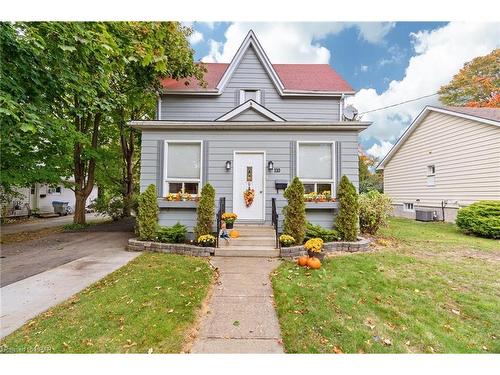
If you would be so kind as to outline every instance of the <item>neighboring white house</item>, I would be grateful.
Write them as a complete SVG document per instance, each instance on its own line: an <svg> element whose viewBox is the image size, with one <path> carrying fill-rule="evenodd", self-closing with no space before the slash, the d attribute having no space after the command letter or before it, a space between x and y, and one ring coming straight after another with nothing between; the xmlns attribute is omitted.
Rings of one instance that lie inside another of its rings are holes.
<svg viewBox="0 0 500 375"><path fill-rule="evenodd" d="M455 107L436 107L428 106L417 117L377 167L384 171L384 192L392 198L394 207L394 215L402 217L415 218L415 211L420 209L434 211L437 218L447 221L454 221L459 208L480 200L500 200L500 109L490 108Z"/></svg>
<svg viewBox="0 0 500 375"><path fill-rule="evenodd" d="M22 216L27 215L28 208L27 205L28 203L31 210L37 210L41 213L49 213L54 212L52 202L57 201L68 202L68 206L74 211L75 203L75 198L74 191L69 188L65 188L63 184L53 185L36 183L30 188L17 188L15 189L21 196L14 198L11 202L7 204L6 211L6 216ZM97 198L98 189L95 185L87 200L87 205Z"/></svg>

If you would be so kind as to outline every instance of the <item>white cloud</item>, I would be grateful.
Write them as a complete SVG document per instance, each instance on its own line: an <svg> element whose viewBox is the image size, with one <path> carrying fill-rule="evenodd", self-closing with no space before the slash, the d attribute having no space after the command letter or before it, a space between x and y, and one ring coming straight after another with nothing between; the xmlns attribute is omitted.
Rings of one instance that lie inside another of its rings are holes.
<svg viewBox="0 0 500 375"><path fill-rule="evenodd" d="M363 72L367 72L368 70L368 66L366 65L361 65L360 67L360 71Z"/></svg>
<svg viewBox="0 0 500 375"><path fill-rule="evenodd" d="M388 65L386 64L400 63L403 59L405 56L404 51L397 45L393 45L388 48L389 57L379 60L378 64L381 66Z"/></svg>
<svg viewBox="0 0 500 375"><path fill-rule="evenodd" d="M226 43L210 41L210 51L202 60L206 62L229 62L249 30L253 29L266 52L273 63L330 63L330 51L320 44L320 40L331 34L337 34L346 28L357 27L360 38L372 43L380 43L393 26L392 23L375 22L367 23L343 23L339 22L329 23L288 23L284 22L262 23L237 23L230 24L225 33Z"/></svg>
<svg viewBox="0 0 500 375"><path fill-rule="evenodd" d="M366 151L369 155L373 156L379 160L381 160L390 150L393 146L393 143L387 141L383 141L379 144L375 143Z"/></svg>
<svg viewBox="0 0 500 375"><path fill-rule="evenodd" d="M450 81L453 76L465 63L475 57L487 54L500 46L500 28L498 24L490 23L466 23L452 22L443 27L430 31L422 31L412 35L415 55L410 59L403 78L399 81L391 81L387 90L379 94L373 89L362 89L350 101L360 112L372 110L437 92L440 86ZM372 125L360 135L365 144L371 139L379 142L384 141L394 141L418 113L428 104L438 104L437 95L430 98L367 114L363 116L363 120L373 121ZM380 150L375 147L374 152Z"/></svg>
<svg viewBox="0 0 500 375"><path fill-rule="evenodd" d="M198 43L204 40L204 37L202 33L198 31L194 30L192 34L190 35L189 40L190 44L193 45Z"/></svg>

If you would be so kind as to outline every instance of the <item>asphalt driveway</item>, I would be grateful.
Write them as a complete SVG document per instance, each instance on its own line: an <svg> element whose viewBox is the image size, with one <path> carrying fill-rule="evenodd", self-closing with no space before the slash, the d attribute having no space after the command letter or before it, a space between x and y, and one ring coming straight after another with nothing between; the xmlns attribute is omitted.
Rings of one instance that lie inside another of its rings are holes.
<svg viewBox="0 0 500 375"><path fill-rule="evenodd" d="M128 239L134 236L132 231L133 221L122 221L124 222L102 224L88 228L85 232L61 233L50 235L41 239L2 245L0 262L1 302L1 330L0 337L7 335L40 313L61 302L127 263L140 253L125 251Z"/></svg>

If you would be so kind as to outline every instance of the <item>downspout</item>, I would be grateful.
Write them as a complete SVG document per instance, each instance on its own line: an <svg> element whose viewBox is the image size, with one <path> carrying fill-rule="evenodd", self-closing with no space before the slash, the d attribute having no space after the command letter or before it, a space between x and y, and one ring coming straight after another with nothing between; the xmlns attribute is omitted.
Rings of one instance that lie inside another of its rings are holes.
<svg viewBox="0 0 500 375"><path fill-rule="evenodd" d="M441 202L442 214L442 221L445 222L445 208L447 204L446 202L442 200Z"/></svg>
<svg viewBox="0 0 500 375"><path fill-rule="evenodd" d="M339 101L339 121L343 121L343 117L344 101L345 100L344 98L345 96L343 92Z"/></svg>

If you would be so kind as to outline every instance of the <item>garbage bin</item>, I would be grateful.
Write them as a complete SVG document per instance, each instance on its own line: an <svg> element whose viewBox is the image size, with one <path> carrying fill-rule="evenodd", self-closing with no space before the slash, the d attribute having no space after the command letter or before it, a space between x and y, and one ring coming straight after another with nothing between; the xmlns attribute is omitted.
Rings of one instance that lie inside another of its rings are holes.
<svg viewBox="0 0 500 375"><path fill-rule="evenodd" d="M67 209L69 202L55 201L54 202L53 200L52 205L54 209L54 213L59 214L59 216L66 215L67 215Z"/></svg>

